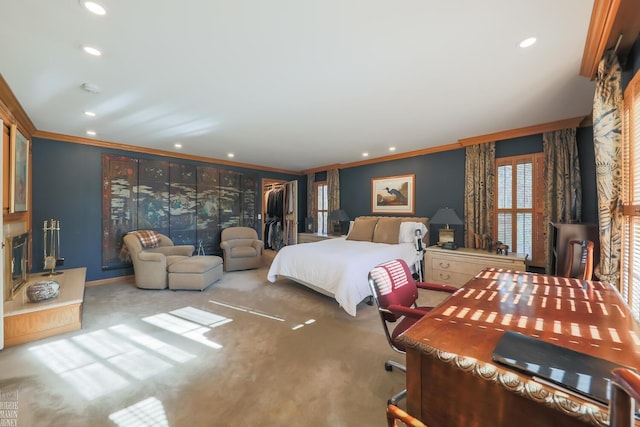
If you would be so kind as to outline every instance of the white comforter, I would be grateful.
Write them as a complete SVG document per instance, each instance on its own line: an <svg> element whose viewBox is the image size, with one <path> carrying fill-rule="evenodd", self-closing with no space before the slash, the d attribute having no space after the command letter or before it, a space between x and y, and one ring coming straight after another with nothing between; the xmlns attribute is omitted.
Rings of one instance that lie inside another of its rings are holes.
<svg viewBox="0 0 640 427"><path fill-rule="evenodd" d="M277 253L269 270L267 278L271 282L275 282L278 276L285 276L335 298L340 305L349 315L356 316L356 305L371 294L368 282L368 272L378 264L396 258L405 260L409 266L413 266L419 256L414 244L410 243L390 244L366 242L347 240L343 237L337 237L317 242L286 246Z"/></svg>

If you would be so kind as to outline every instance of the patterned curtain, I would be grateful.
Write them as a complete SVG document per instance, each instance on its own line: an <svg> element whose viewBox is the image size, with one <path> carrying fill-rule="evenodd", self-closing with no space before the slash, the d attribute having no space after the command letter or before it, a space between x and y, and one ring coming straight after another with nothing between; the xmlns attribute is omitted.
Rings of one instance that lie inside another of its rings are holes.
<svg viewBox="0 0 640 427"><path fill-rule="evenodd" d="M551 222L571 223L581 221L582 189L575 128L543 133L543 147L545 167L544 178L545 189L544 194L543 224L548 227ZM547 273L553 271L551 256L552 246L549 229L544 234L544 244L545 268Z"/></svg>
<svg viewBox="0 0 640 427"><path fill-rule="evenodd" d="M340 193L339 170L337 169L327 170L328 203L328 212L331 213L332 211L340 209Z"/></svg>
<svg viewBox="0 0 640 427"><path fill-rule="evenodd" d="M466 147L465 176L464 234L464 247L475 248L475 234L492 234L494 215L493 211L494 201L495 159L495 142L484 143Z"/></svg>
<svg viewBox="0 0 640 427"><path fill-rule="evenodd" d="M609 49L605 54L599 65L596 80L596 91L594 96L593 115L594 148L595 152L596 172L600 236L600 263L595 269L595 274L599 279L617 285L619 284L622 219L621 181L622 174L621 161L621 146L622 139L621 128L622 106L621 69L614 51Z"/></svg>
<svg viewBox="0 0 640 427"><path fill-rule="evenodd" d="M315 173L308 173L307 176L307 217L314 218L314 229L313 227L314 232L317 232L317 218L315 218L316 199L315 190Z"/></svg>

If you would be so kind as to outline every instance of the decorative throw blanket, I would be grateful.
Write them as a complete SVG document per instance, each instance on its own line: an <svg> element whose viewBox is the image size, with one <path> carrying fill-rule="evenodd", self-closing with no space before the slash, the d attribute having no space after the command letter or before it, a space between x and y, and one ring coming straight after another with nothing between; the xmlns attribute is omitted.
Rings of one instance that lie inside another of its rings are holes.
<svg viewBox="0 0 640 427"><path fill-rule="evenodd" d="M129 232L128 234L133 234L137 236L143 248L147 249L152 248L158 247L160 242L160 237L158 233L154 231L150 230L138 230ZM120 255L120 259L124 262L131 262L129 251L125 243L123 241L121 248Z"/></svg>
<svg viewBox="0 0 640 427"><path fill-rule="evenodd" d="M140 230L136 231L133 231L128 234L135 234L139 239L143 247L147 249L150 248L154 248L159 246L160 238L158 233L154 231L150 230Z"/></svg>

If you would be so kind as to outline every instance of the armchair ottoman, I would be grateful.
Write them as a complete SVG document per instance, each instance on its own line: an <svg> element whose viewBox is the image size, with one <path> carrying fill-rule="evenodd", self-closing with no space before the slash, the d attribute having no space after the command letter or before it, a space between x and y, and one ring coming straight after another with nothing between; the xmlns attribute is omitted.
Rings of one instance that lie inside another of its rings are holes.
<svg viewBox="0 0 640 427"><path fill-rule="evenodd" d="M167 289L167 277L168 267L177 262L191 258L195 249L193 245L174 245L173 241L165 235L154 232L141 230L143 231L133 231L124 236L123 241L127 253L133 264L136 287L144 289ZM154 237L154 244L144 245L142 240L150 237Z"/></svg>
<svg viewBox="0 0 640 427"><path fill-rule="evenodd" d="M168 265L168 285L171 290L203 290L221 278L223 274L223 261L221 257L215 256L193 256Z"/></svg>

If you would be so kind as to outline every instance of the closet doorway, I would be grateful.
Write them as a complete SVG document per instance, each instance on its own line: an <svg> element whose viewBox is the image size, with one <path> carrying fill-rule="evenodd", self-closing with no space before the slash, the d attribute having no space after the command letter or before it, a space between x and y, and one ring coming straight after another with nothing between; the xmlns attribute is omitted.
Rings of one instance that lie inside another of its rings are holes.
<svg viewBox="0 0 640 427"><path fill-rule="evenodd" d="M297 244L298 238L298 182L263 178L262 183L262 234L265 249L279 250L281 247L293 244Z"/></svg>

